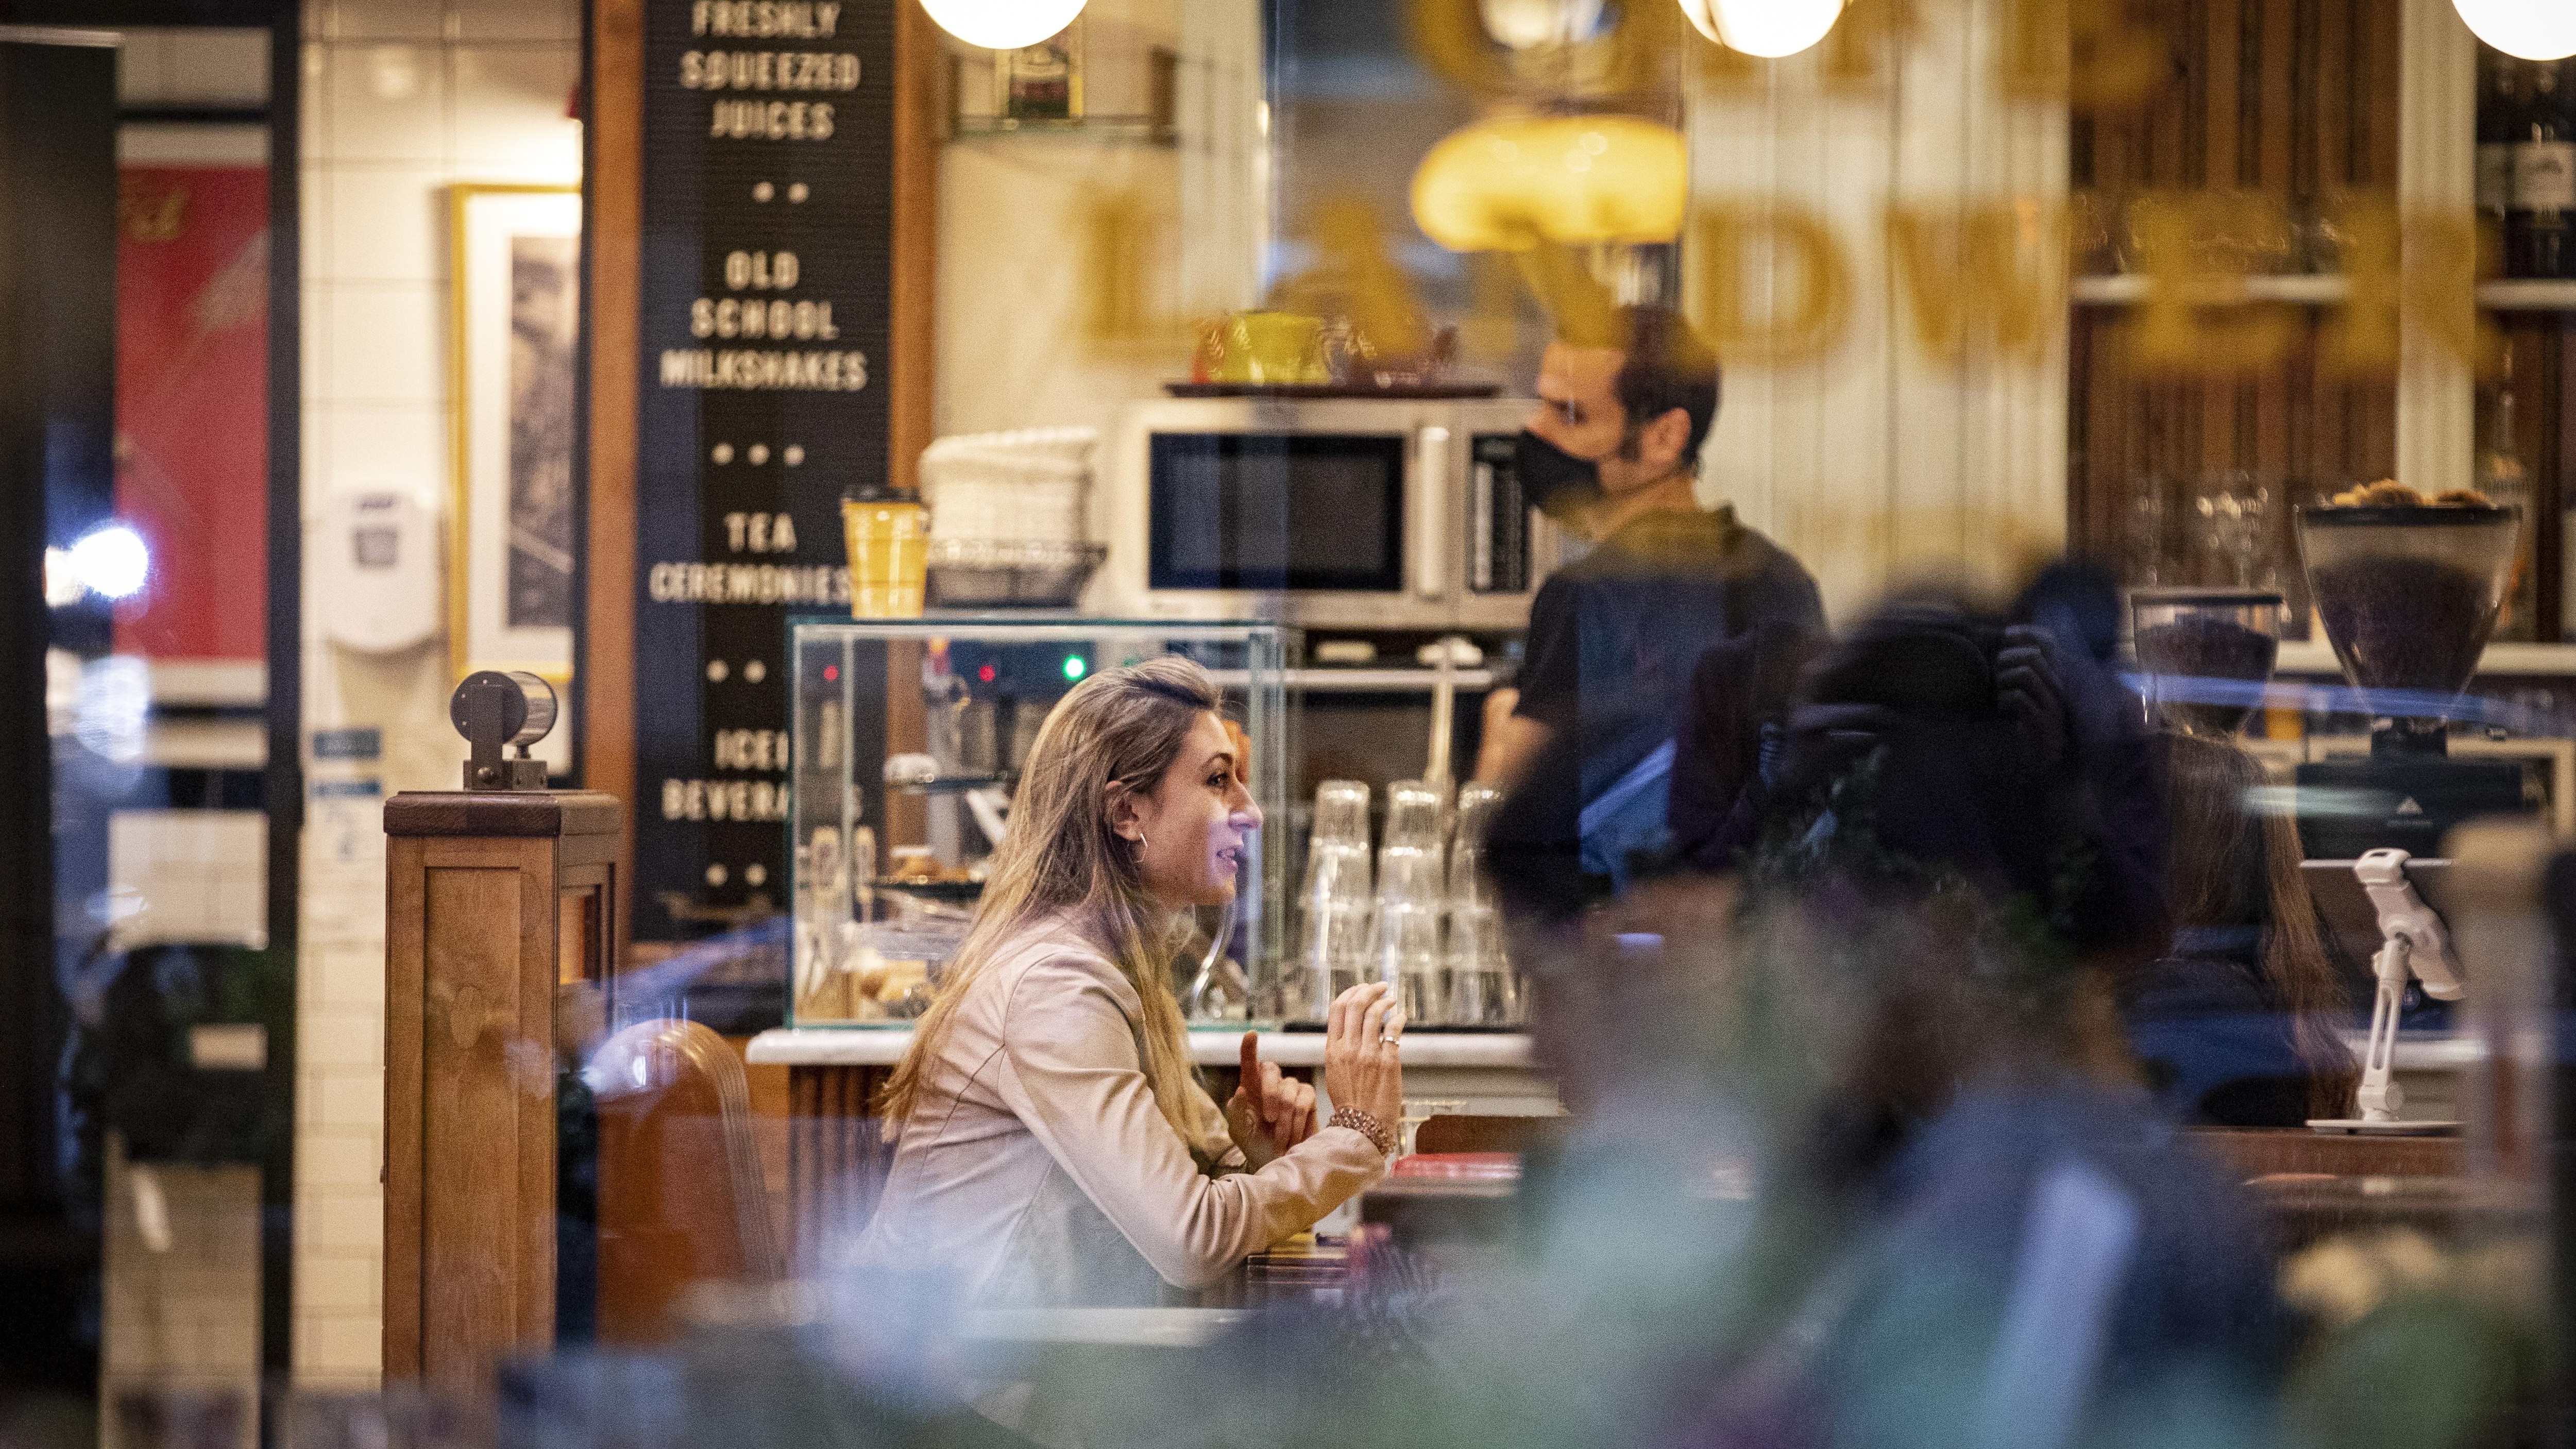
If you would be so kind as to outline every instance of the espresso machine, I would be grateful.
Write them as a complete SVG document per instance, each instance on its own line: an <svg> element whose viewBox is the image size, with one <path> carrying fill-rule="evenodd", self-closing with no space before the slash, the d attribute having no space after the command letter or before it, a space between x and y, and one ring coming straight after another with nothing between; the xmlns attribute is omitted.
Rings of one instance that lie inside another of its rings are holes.
<svg viewBox="0 0 2576 1449"><path fill-rule="evenodd" d="M2397 848L2419 858L2437 856L2449 829L2475 817L2529 812L2536 804L2528 767L2518 762L2450 759L2446 721L2478 666L2510 582L2521 518L2514 507L2448 504L2302 507L2296 526L2311 591L2331 648L2373 718L2369 753L2301 765L2296 772L2299 829L2304 853L2311 859L2354 860L2375 849Z"/></svg>

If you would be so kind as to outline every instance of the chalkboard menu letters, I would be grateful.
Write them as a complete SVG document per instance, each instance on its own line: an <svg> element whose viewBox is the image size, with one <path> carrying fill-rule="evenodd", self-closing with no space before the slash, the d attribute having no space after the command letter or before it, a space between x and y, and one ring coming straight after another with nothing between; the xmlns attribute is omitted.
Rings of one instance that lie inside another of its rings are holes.
<svg viewBox="0 0 2576 1449"><path fill-rule="evenodd" d="M786 909L789 786L786 629L793 612L846 612L849 595L838 506L844 487L885 476L888 416L878 371L889 333L894 8L899 3L772 3L768 0L646 0L634 722L638 783L633 938L642 942L691 940Z"/></svg>

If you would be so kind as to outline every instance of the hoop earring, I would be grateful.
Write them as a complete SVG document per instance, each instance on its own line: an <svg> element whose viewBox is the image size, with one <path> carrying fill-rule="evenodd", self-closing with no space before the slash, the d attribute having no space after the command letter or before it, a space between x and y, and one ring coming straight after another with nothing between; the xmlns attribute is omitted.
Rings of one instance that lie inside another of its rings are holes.
<svg viewBox="0 0 2576 1449"><path fill-rule="evenodd" d="M1134 863L1140 867L1143 862L1148 843L1146 837L1141 833L1134 843Z"/></svg>

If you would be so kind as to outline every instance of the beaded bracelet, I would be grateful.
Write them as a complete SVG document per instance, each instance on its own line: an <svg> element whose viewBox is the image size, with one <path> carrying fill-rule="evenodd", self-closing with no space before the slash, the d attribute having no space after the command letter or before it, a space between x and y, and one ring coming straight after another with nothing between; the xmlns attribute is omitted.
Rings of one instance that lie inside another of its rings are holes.
<svg viewBox="0 0 2576 1449"><path fill-rule="evenodd" d="M1329 1125L1346 1127L1361 1133L1385 1156L1392 1156L1394 1145L1392 1138L1374 1115L1356 1107L1338 1106L1329 1120Z"/></svg>

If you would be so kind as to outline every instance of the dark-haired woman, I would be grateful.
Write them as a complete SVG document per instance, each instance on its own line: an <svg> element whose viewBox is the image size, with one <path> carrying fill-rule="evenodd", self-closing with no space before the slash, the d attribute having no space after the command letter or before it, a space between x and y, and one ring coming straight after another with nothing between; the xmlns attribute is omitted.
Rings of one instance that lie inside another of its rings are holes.
<svg viewBox="0 0 2576 1449"><path fill-rule="evenodd" d="M2176 929L2168 952L2120 982L2122 1021L2148 1081L2169 1109L2185 1119L2221 1126L2296 1127L2312 1116L2351 1116L2358 1069L2334 1028L2349 1006L2327 956L2300 868L2300 849L2289 820L2257 808L2263 774L2256 759L2226 740L2171 732L2160 738L2168 793L2169 881Z"/></svg>

